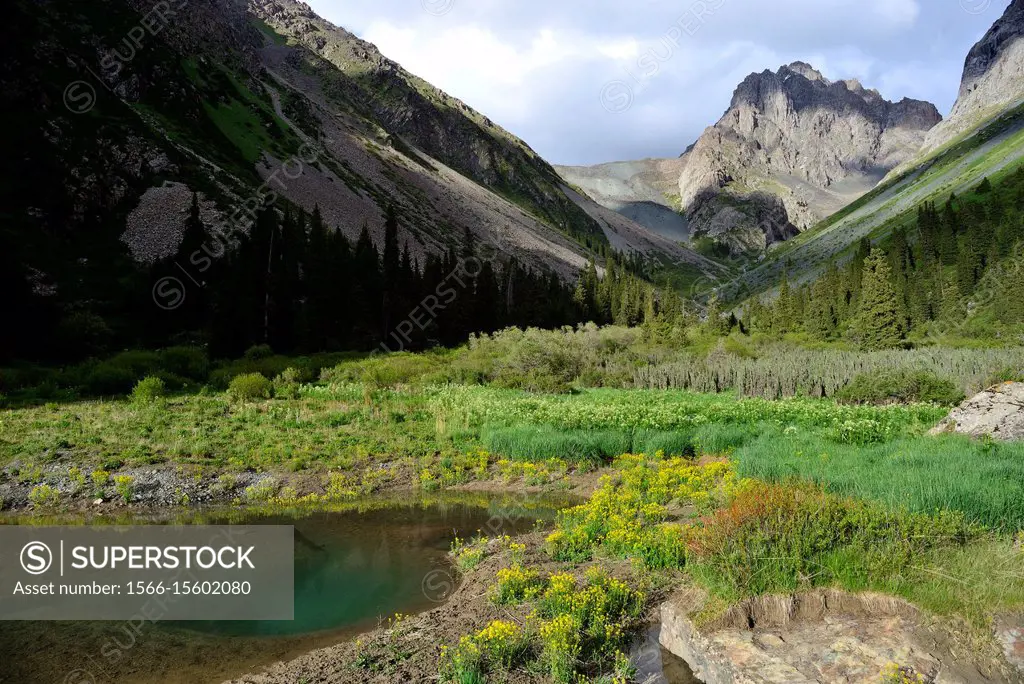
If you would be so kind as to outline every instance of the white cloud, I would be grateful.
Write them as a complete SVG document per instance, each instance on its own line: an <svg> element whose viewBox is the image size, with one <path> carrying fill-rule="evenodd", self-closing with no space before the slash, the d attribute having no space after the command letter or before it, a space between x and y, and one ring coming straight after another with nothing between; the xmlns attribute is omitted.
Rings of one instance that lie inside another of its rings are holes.
<svg viewBox="0 0 1024 684"><path fill-rule="evenodd" d="M634 0L455 0L450 11L440 17L424 12L420 0L376 0L372 3L308 0L315 11L370 41L409 70L467 103L523 138L555 163L593 163L619 158L678 154L727 108L734 87L747 75L800 59L812 63L830 79L855 78L893 100L906 96L932 100L943 112L950 108L959 86L959 72L968 49L1002 12L1008 0L999 0L981 16L965 13L956 1L922 3L916 0ZM601 107L601 92L613 80L627 81L635 91L633 104L626 112L610 113Z"/></svg>

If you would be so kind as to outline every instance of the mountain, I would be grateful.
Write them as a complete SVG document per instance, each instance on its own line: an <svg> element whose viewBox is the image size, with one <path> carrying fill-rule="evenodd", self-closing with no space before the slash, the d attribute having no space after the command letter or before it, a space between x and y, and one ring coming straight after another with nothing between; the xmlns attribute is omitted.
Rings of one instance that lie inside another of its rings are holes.
<svg viewBox="0 0 1024 684"><path fill-rule="evenodd" d="M603 206L619 213L672 241L685 242L689 240L689 228L685 216L679 211L678 192L678 181L684 161L677 159L648 159L636 161L614 162L591 166L555 166L555 170L573 186L581 189L591 198Z"/></svg>
<svg viewBox="0 0 1024 684"><path fill-rule="evenodd" d="M717 124L706 130L687 154L679 183L679 195L689 217L693 235L707 235L736 253L763 251L768 245L794 236L867 192L892 169L918 153L928 131L942 119L934 105L909 98L893 104L854 80L830 81L807 63L799 62L747 77L736 90L729 108Z"/></svg>
<svg viewBox="0 0 1024 684"><path fill-rule="evenodd" d="M739 274L734 280L718 289L724 299L739 300L756 293L777 294L784 279L791 285L813 283L830 266L851 263L863 254L864 241L885 245L898 231L909 231L911 243L918 232L918 211L928 206L950 207L949 215L963 208L957 198L989 185L999 186L1024 165L1024 84L1019 73L1024 25L1024 0L1016 0L968 55L961 93L949 118L931 130L921 151L889 173L874 189L798 236L772 250L764 260ZM998 219L989 218L993 225L988 233L974 233L968 224L962 232L964 252L979 245L985 250L1006 231ZM1011 181L1008 204L1021 199L1013 197ZM998 215L1004 210L987 207Z"/></svg>
<svg viewBox="0 0 1024 684"><path fill-rule="evenodd" d="M403 69L366 42L316 16L306 5L288 0L199 0L79 2L72 0L14 0L8 7L10 13L0 76L6 87L8 124L0 135L12 161L3 171L0 246L6 264L19 274L11 286L29 291L23 307L52 317L63 339L96 336L129 344L148 326L137 311L153 309L155 270L161 263L179 269L172 276L190 287L207 288L207 262L229 267L238 240L249 234L262 201L275 199L278 212L319 210L327 226L355 241L365 227L378 248L384 241L386 217L394 213L399 242L422 267L428 257L473 248L499 266L512 258L522 266L572 282L590 259L614 248L699 274L716 274L717 265L623 217L604 215L605 210L571 189L529 146L479 113ZM193 196L207 233L199 242L216 253L200 268L174 259L182 246Z"/></svg>
<svg viewBox="0 0 1024 684"><path fill-rule="evenodd" d="M974 129L995 116L1022 103L1024 99L1024 0L1013 0L1002 16L968 54L957 100L949 117L930 132L925 143L925 151L931 151Z"/></svg>
<svg viewBox="0 0 1024 684"><path fill-rule="evenodd" d="M709 240L732 255L758 255L774 244L788 240L867 193L894 168L917 155L929 130L942 120L937 110L929 103L906 98L893 104L854 80L831 81L807 63L796 62L776 70L751 74L737 87L727 112L678 158L619 162L587 167L555 167L562 177L604 206L672 239Z"/></svg>

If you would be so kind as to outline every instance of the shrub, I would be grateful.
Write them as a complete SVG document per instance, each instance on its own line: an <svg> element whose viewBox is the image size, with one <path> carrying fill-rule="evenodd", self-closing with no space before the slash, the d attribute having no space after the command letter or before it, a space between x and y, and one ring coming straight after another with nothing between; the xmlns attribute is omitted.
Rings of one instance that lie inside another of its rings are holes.
<svg viewBox="0 0 1024 684"><path fill-rule="evenodd" d="M60 493L57 489L46 484L41 484L33 487L28 496L28 500L34 508L45 509L53 508L57 506L60 500Z"/></svg>
<svg viewBox="0 0 1024 684"><path fill-rule="evenodd" d="M942 379L927 371L883 371L859 374L845 387L836 394L837 399L844 402L864 404L917 403L934 403L944 405L952 405L960 403L966 395L951 381Z"/></svg>
<svg viewBox="0 0 1024 684"><path fill-rule="evenodd" d="M485 684L483 656L479 645L471 636L463 636L456 648L450 651L447 646L442 646L440 671L441 681L457 684Z"/></svg>
<svg viewBox="0 0 1024 684"><path fill-rule="evenodd" d="M130 503L134 495L135 477L128 475L118 475L113 477L115 490L125 503Z"/></svg>
<svg viewBox="0 0 1024 684"><path fill-rule="evenodd" d="M451 546L451 554L460 570L467 572L473 570L482 562L485 557L487 552L488 538L484 537L480 537L467 544L457 537L456 537Z"/></svg>
<svg viewBox="0 0 1024 684"><path fill-rule="evenodd" d="M962 514L944 512L934 516L889 509L881 505L829 494L815 485L801 483L769 484L747 480L727 506L701 519L700 524L686 526L688 560L703 565L703 573L743 595L794 591L807 582L814 586L827 586L839 580L838 572L858 577L861 582L879 582L901 573L925 552L936 547L961 545L979 532L965 523Z"/></svg>
<svg viewBox="0 0 1024 684"><path fill-rule="evenodd" d="M160 365L163 370L171 374L195 381L202 382L208 378L210 364L207 354L203 349L192 347L170 347L159 352Z"/></svg>
<svg viewBox="0 0 1024 684"><path fill-rule="evenodd" d="M497 583L492 589L491 599L498 605L516 605L526 600L537 596L543 585L538 573L534 570L525 568L520 565L514 565L508 568L502 568L497 573Z"/></svg>
<svg viewBox="0 0 1024 684"><path fill-rule="evenodd" d="M256 483L245 488L244 493L246 500L251 503L263 503L271 501L278 491L278 485L275 479L271 478L266 478Z"/></svg>
<svg viewBox="0 0 1024 684"><path fill-rule="evenodd" d="M520 628L513 623L501 620L494 620L475 635L474 639L479 646L485 658L496 666L507 670L526 653L529 644L528 639Z"/></svg>
<svg viewBox="0 0 1024 684"><path fill-rule="evenodd" d="M264 344L262 345L254 345L246 350L243 355L244 360L249 361L257 361L272 357L274 354L272 348L268 345Z"/></svg>
<svg viewBox="0 0 1024 684"><path fill-rule="evenodd" d="M92 472L91 477L93 484L97 491L97 493L102 493L102 491L107 485L111 475L105 470L97 470Z"/></svg>
<svg viewBox="0 0 1024 684"><path fill-rule="evenodd" d="M237 401L252 401L262 399L269 399L271 395L273 386L271 382L261 374L254 373L237 376L231 381L228 389L228 393L231 398Z"/></svg>
<svg viewBox="0 0 1024 684"><path fill-rule="evenodd" d="M86 476L80 469L76 467L69 468L69 480L71 481L74 493L77 493L83 490L86 484Z"/></svg>
<svg viewBox="0 0 1024 684"><path fill-rule="evenodd" d="M439 354L433 352L416 354L405 352L397 352L352 360L322 371L321 380L330 383L346 383L361 382L376 388L395 387L399 385L408 385L422 382L427 378L441 373L445 367Z"/></svg>
<svg viewBox="0 0 1024 684"><path fill-rule="evenodd" d="M666 506L671 503L692 504L700 510L712 509L736 489L735 474L730 463L718 462L701 466L684 459L650 461L641 455L624 455L616 462L622 473L620 483L604 476L600 487L585 504L564 510L558 514L556 529L546 539L547 552L556 560L579 562L590 560L598 548L618 558L638 558L649 568L681 568L685 560L684 540L679 525L665 524L667 513Z"/></svg>
<svg viewBox="0 0 1024 684"><path fill-rule="evenodd" d="M119 365L111 360L96 365L89 370L84 379L84 389L88 394L97 395L105 395L126 394L132 389L141 376L130 367Z"/></svg>
<svg viewBox="0 0 1024 684"><path fill-rule="evenodd" d="M301 374L299 370L293 367L287 368L274 379L273 386L274 397L280 399L299 399L301 384L300 380Z"/></svg>
<svg viewBox="0 0 1024 684"><path fill-rule="evenodd" d="M138 404L150 404L156 402L165 396L166 390L166 385L163 379L158 377L148 376L137 383L132 391L131 398L132 402Z"/></svg>
<svg viewBox="0 0 1024 684"><path fill-rule="evenodd" d="M986 386L990 387L1008 382L1024 382L1024 371L1019 367L1010 367L1002 370L990 376L986 382Z"/></svg>

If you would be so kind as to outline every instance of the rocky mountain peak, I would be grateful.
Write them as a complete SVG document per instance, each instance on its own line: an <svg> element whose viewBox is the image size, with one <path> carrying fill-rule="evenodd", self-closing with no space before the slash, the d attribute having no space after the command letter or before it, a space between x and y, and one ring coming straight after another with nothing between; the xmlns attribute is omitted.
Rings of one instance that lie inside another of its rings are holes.
<svg viewBox="0 0 1024 684"><path fill-rule="evenodd" d="M936 148L1020 103L1024 98L1024 0L1013 0L1002 16L972 49L967 56L958 98L948 119L930 133L925 148L929 150Z"/></svg>
<svg viewBox="0 0 1024 684"><path fill-rule="evenodd" d="M682 202L691 219L694 234L709 233L735 251L757 250L806 228L869 190L886 172L917 154L928 131L942 119L933 104L907 98L895 103L885 100L877 90L867 89L856 79L832 81L808 63L797 61L773 71L750 74L736 89L730 107L719 121L702 135L687 156L679 186ZM762 208L771 208L775 217L769 230L763 229ZM707 208L707 204L729 209L730 221L720 221L722 212ZM728 237L737 232L744 233L740 238ZM776 212L777 203L785 208Z"/></svg>
<svg viewBox="0 0 1024 684"><path fill-rule="evenodd" d="M787 72L800 75L811 81L819 81L828 86L829 82L824 75L808 63L800 61L796 61L788 65L781 67L778 72L778 76L785 76Z"/></svg>
<svg viewBox="0 0 1024 684"><path fill-rule="evenodd" d="M1002 17L993 25L979 43L975 45L966 58L963 81L961 87L961 96L970 92L977 86L977 81L986 75L1012 45L1024 35L1024 0L1014 0L1009 6Z"/></svg>

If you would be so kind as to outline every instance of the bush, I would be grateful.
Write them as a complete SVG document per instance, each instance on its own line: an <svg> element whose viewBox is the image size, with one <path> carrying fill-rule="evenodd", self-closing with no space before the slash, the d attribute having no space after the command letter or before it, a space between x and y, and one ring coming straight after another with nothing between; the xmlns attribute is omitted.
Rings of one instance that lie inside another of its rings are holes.
<svg viewBox="0 0 1024 684"><path fill-rule="evenodd" d="M29 494L28 499L34 508L46 509L56 507L60 500L60 493L57 489L46 484L41 484L34 487Z"/></svg>
<svg viewBox="0 0 1024 684"><path fill-rule="evenodd" d="M273 391L275 398L282 399L298 399L300 394L301 382L300 383L301 372L297 369L293 367L289 367L275 378L273 384Z"/></svg>
<svg viewBox="0 0 1024 684"><path fill-rule="evenodd" d="M128 475L118 475L113 478L115 485L115 490L122 498L126 503L130 503L134 495L135 477Z"/></svg>
<svg viewBox="0 0 1024 684"><path fill-rule="evenodd" d="M250 503L266 503L272 500L278 492L278 482L273 478L269 477L245 488L244 493L245 500Z"/></svg>
<svg viewBox="0 0 1024 684"><path fill-rule="evenodd" d="M96 365L90 369L84 379L84 388L87 393L93 395L106 395L125 394L131 391L141 376L129 367L120 365L112 361L108 361Z"/></svg>
<svg viewBox="0 0 1024 684"><path fill-rule="evenodd" d="M165 396L166 392L166 385L163 379L157 377L149 376L138 382L135 386L131 395L131 399L133 403L142 404L150 404L156 402Z"/></svg>
<svg viewBox="0 0 1024 684"><path fill-rule="evenodd" d="M417 354L406 352L396 352L351 360L322 371L321 380L330 383L346 383L361 382L376 388L382 388L421 383L430 378L437 378L443 371L445 367L438 354L432 352Z"/></svg>
<svg viewBox="0 0 1024 684"><path fill-rule="evenodd" d="M700 572L735 590L740 595L757 595L776 592L792 592L808 581L814 586L829 586L841 579L840 572L871 585L899 576L924 553L932 548L961 546L980 532L967 524L961 514L944 512L934 516L889 509L882 505L829 494L815 485L801 483L771 484L747 481L729 504L686 529L688 561L704 566Z"/></svg>
<svg viewBox="0 0 1024 684"><path fill-rule="evenodd" d="M963 401L965 395L953 382L942 379L928 371L883 371L870 373L861 373L835 395L838 400L849 403L868 404L914 403L932 403L944 405L954 405Z"/></svg>
<svg viewBox="0 0 1024 684"><path fill-rule="evenodd" d="M236 376L230 383L228 393L231 398L237 401L252 401L262 399L270 399L272 391L272 384L267 378L260 374L255 373Z"/></svg>
<svg viewBox="0 0 1024 684"><path fill-rule="evenodd" d="M256 361L272 357L274 354L272 348L268 345L265 344L261 345L255 345L246 350L246 351L243 355L244 360L249 361Z"/></svg>
<svg viewBox="0 0 1024 684"><path fill-rule="evenodd" d="M171 347L159 352L160 364L162 370L180 377L199 382L207 381L210 363L206 352L202 349L191 347Z"/></svg>
<svg viewBox="0 0 1024 684"><path fill-rule="evenodd" d="M101 491L108 484L110 477L109 471L104 470L96 470L91 473L91 478L94 485L97 489L97 491Z"/></svg>

